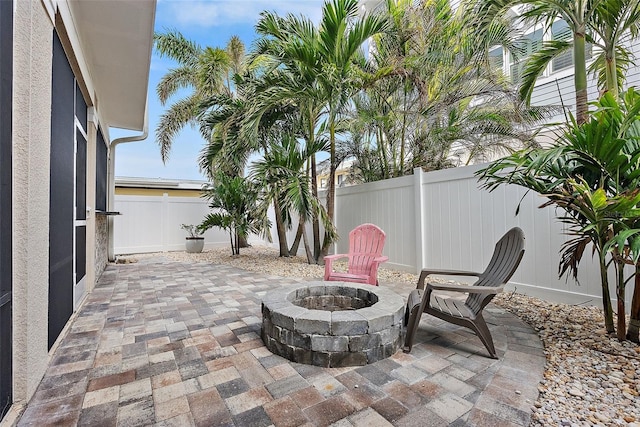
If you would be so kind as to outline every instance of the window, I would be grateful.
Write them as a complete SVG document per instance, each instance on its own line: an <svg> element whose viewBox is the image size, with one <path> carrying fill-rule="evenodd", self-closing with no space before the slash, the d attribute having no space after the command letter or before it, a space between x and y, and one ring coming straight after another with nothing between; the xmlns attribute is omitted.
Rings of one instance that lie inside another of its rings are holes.
<svg viewBox="0 0 640 427"><path fill-rule="evenodd" d="M338 186L342 184L344 181L345 176L341 174L337 176L337 182Z"/></svg>
<svg viewBox="0 0 640 427"><path fill-rule="evenodd" d="M560 20L555 22L552 26L552 39L564 41L571 40L572 36L572 33L565 21ZM556 72L573 66L573 54L571 49L552 60L551 71Z"/></svg>
<svg viewBox="0 0 640 427"><path fill-rule="evenodd" d="M320 187L322 188L326 188L327 184L327 179L323 178L321 178L320 183Z"/></svg>
<svg viewBox="0 0 640 427"><path fill-rule="evenodd" d="M75 146L76 133L75 120L75 105L74 100L76 93L74 75L57 32L53 30L53 41L51 111L50 191L49 212L49 275L48 348L50 349L73 313L74 270L75 214L75 163L76 159Z"/></svg>
<svg viewBox="0 0 640 427"><path fill-rule="evenodd" d="M517 55L510 54L509 74L510 74L512 82L516 83L520 81L521 79L525 64L528 56L537 51L542 47L543 34L543 30L540 29L528 34L523 38L516 42L517 48Z"/></svg>
<svg viewBox="0 0 640 427"><path fill-rule="evenodd" d="M554 22L551 29L551 38L554 40L571 41L573 37L572 32L566 22L562 20ZM573 54L572 50L569 50L552 60L551 68L551 72L557 72L574 66L573 58ZM585 56L588 60L592 55L592 44L587 43L585 47Z"/></svg>
<svg viewBox="0 0 640 427"><path fill-rule="evenodd" d="M96 150L96 194L95 209L105 211L107 210L107 180L108 150L102 133L99 129L97 133Z"/></svg>
<svg viewBox="0 0 640 427"><path fill-rule="evenodd" d="M503 71L504 63L503 53L503 49L501 46L490 49L488 54L489 56L488 61L489 59L489 64L492 70L496 70Z"/></svg>

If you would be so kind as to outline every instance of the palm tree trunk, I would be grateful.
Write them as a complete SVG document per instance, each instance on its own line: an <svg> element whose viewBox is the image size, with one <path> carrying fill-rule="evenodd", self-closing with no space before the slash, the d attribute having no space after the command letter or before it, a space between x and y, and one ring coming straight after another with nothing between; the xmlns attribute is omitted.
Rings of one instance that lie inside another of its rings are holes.
<svg viewBox="0 0 640 427"><path fill-rule="evenodd" d="M312 221L312 226L314 246L313 257L316 264L320 254L320 229L318 212L313 214ZM312 194L315 199L319 199L318 198L316 154L314 153L310 159L311 188ZM312 109L308 108L307 112L308 116L307 119L308 128L307 130L308 134L307 138L310 146L312 145L315 138L315 128L316 120L312 119L316 117Z"/></svg>
<svg viewBox="0 0 640 427"><path fill-rule="evenodd" d="M386 150L383 131L379 128L377 132L378 134L378 146L381 158L383 159L382 166L382 178L385 179L389 178L388 167L389 163L386 156Z"/></svg>
<svg viewBox="0 0 640 427"><path fill-rule="evenodd" d="M630 321L628 327L626 338L631 341L636 343L640 343L640 264L636 264L635 268L633 297L632 298L630 310Z"/></svg>
<svg viewBox="0 0 640 427"><path fill-rule="evenodd" d="M316 262L320 256L320 236L319 217L317 213L314 213L312 221L313 234L314 254L313 258ZM311 158L311 179L312 193L315 198L318 198L317 177L316 160L315 153Z"/></svg>
<svg viewBox="0 0 640 427"><path fill-rule="evenodd" d="M582 124L587 121L588 105L586 58L585 51L585 30L584 25L576 29L574 36L574 59L575 63L574 72L575 95L576 107L576 120L578 124Z"/></svg>
<svg viewBox="0 0 640 427"><path fill-rule="evenodd" d="M611 94L617 99L618 97L618 89L617 76L616 61L615 56L611 56L607 53L605 61L606 89Z"/></svg>
<svg viewBox="0 0 640 427"><path fill-rule="evenodd" d="M292 256L296 256L299 248L299 244L301 240L304 229L305 223L304 224L304 219L302 216L299 218L299 222L295 238L293 243L290 249L289 250L289 255Z"/></svg>
<svg viewBox="0 0 640 427"><path fill-rule="evenodd" d="M611 300L608 281L608 274L605 256L607 255L599 251L599 264L600 268L602 292L603 312L605 322L605 326L607 333L611 333L615 332L615 329L613 319L613 313Z"/></svg>
<svg viewBox="0 0 640 427"><path fill-rule="evenodd" d="M278 199L279 195L276 193L273 198L273 202L275 217L276 226L279 244L279 257L289 257L288 242L287 243L286 227L285 227L281 207Z"/></svg>
<svg viewBox="0 0 640 427"><path fill-rule="evenodd" d="M337 167L336 160L335 120L330 119L329 131L330 139L330 168L328 181L328 191L326 200L327 206L326 205L328 219L331 224L334 224L334 220L335 188L335 175ZM319 264L323 264L323 258L328 254L329 248L332 242L327 233L325 233L322 248L318 262Z"/></svg>
<svg viewBox="0 0 640 427"><path fill-rule="evenodd" d="M400 170L395 176L404 176L404 169L405 147L406 130L407 108L407 90L406 83L403 82L404 91L403 106L404 111L403 112L403 119L401 137L401 142L400 157L399 161L400 165Z"/></svg>
<svg viewBox="0 0 640 427"><path fill-rule="evenodd" d="M303 232L302 237L303 235L303 241L308 264L316 264L316 261L310 248L306 231L303 227Z"/></svg>
<svg viewBox="0 0 640 427"><path fill-rule="evenodd" d="M238 246L241 248L245 248L250 247L249 242L248 244L247 236L243 235L238 235Z"/></svg>
<svg viewBox="0 0 640 427"><path fill-rule="evenodd" d="M617 268L617 283L616 287L617 299L617 337L619 341L624 341L626 337L626 321L625 298L624 261L616 262Z"/></svg>

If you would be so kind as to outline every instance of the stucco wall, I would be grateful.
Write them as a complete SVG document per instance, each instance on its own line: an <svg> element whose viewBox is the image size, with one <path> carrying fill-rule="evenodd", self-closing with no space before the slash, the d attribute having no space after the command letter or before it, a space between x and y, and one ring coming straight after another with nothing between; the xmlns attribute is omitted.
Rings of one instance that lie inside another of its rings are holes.
<svg viewBox="0 0 640 427"><path fill-rule="evenodd" d="M48 361L47 330L48 298L49 185L52 47L52 23L40 2L16 1L14 20L14 46L13 177L13 301L14 311L13 324L14 401L26 401L32 396L47 366Z"/></svg>
<svg viewBox="0 0 640 427"><path fill-rule="evenodd" d="M96 215L95 226L95 277L97 281L106 267L108 260L108 224L107 217L103 215Z"/></svg>

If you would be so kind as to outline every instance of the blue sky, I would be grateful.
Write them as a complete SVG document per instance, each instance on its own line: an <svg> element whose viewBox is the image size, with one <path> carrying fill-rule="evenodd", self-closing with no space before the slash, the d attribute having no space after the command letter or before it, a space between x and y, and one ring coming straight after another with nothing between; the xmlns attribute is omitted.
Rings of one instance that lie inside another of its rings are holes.
<svg viewBox="0 0 640 427"><path fill-rule="evenodd" d="M263 10L274 11L283 16L288 13L303 14L318 23L321 13L323 0L214 0L202 1L180 0L158 0L156 14L155 28L159 33L173 28L203 46L216 46L224 48L231 36L238 35L249 50L255 37L254 26ZM167 165L162 163L158 146L155 141L155 128L164 109L157 97L155 90L157 83L166 71L176 65L170 60L157 56L154 51L152 56L149 87L149 136L145 141L123 144L117 147L115 170L116 176L176 179L205 179L198 170L197 161L198 154L204 143L197 131L188 127L183 130L174 141ZM110 130L111 138L131 135L132 132L114 129Z"/></svg>

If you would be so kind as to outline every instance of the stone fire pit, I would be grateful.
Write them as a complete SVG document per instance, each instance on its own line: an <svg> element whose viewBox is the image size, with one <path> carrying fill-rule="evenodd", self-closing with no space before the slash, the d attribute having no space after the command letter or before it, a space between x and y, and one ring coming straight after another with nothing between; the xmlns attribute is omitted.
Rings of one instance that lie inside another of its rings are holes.
<svg viewBox="0 0 640 427"><path fill-rule="evenodd" d="M402 337L402 323L405 304L403 298L391 291L382 287L342 282L311 282L269 292L264 297L262 303L263 322L262 329L262 338L267 348L272 352L295 362L327 367L337 367L366 365L390 356L398 350Z"/></svg>

